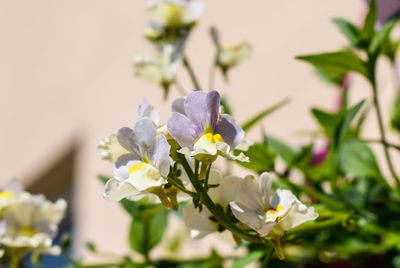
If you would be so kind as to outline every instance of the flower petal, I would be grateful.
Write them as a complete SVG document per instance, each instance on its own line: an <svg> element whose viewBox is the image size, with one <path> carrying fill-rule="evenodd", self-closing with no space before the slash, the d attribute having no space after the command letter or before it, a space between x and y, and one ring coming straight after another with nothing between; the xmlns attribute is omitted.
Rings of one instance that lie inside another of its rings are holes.
<svg viewBox="0 0 400 268"><path fill-rule="evenodd" d="M160 172L162 176L167 177L169 172L170 164L171 162L169 154L170 148L171 148L165 136L163 135L159 135L157 139L157 142L155 152L152 160Z"/></svg>
<svg viewBox="0 0 400 268"><path fill-rule="evenodd" d="M188 203L183 210L182 217L184 221L186 226L191 229L191 235L193 238L200 239L204 237L209 234L217 231L217 224L213 222L209 219L212 215L207 208L203 207L202 211L200 212L196 209L194 207L193 203Z"/></svg>
<svg viewBox="0 0 400 268"><path fill-rule="evenodd" d="M144 191L150 188L160 186L167 183L167 182L161 175L158 169L153 166L150 164L144 163L142 166L138 167L135 171L131 172L130 173L129 177L126 181L136 188L139 191Z"/></svg>
<svg viewBox="0 0 400 268"><path fill-rule="evenodd" d="M135 138L136 138L132 129L127 127L123 127L118 130L117 135L118 141L120 145L130 152L134 154L139 158L140 158L140 154L138 145Z"/></svg>
<svg viewBox="0 0 400 268"><path fill-rule="evenodd" d="M130 158L132 155L131 154L127 155L124 155L119 158L114 166L114 178L121 182L125 180L129 177L129 168L134 165L138 163L143 162L142 160L138 160Z"/></svg>
<svg viewBox="0 0 400 268"><path fill-rule="evenodd" d="M206 126L210 124L209 115L206 100L206 93L201 91L194 91L187 95L187 96L184 103L184 107L186 114L191 121L199 128L202 130L204 130Z"/></svg>
<svg viewBox="0 0 400 268"><path fill-rule="evenodd" d="M299 225L307 221L314 220L319 216L315 211L313 207L308 208L303 204L299 201L297 200L292 206L289 210L286 216L283 217L279 222L279 223L285 231L286 230L290 229Z"/></svg>
<svg viewBox="0 0 400 268"><path fill-rule="evenodd" d="M261 219L259 210L241 202L233 201L229 203L234 216L241 222L256 230L260 229L261 228L263 223Z"/></svg>
<svg viewBox="0 0 400 268"><path fill-rule="evenodd" d="M192 148L195 140L198 135L198 133L195 126L183 115L179 113L175 112L173 112L171 118L168 120L167 125L168 131L173 138L183 147Z"/></svg>
<svg viewBox="0 0 400 268"><path fill-rule="evenodd" d="M172 104L172 112L176 112L181 114L186 115L184 108L185 97L180 97L176 99L175 99Z"/></svg>
<svg viewBox="0 0 400 268"><path fill-rule="evenodd" d="M219 93L215 90L208 92L206 96L206 101L208 113L209 118L212 129L215 130L216 127L219 114L220 101L220 97Z"/></svg>
<svg viewBox="0 0 400 268"><path fill-rule="evenodd" d="M154 153L156 144L156 132L157 128L153 121L152 121L148 118L140 118L135 124L133 130L134 135L136 144L138 144L140 151L141 155L143 155L151 159Z"/></svg>
<svg viewBox="0 0 400 268"><path fill-rule="evenodd" d="M243 130L237 123L234 118L227 114L222 114L219 119L216 126L215 131L216 133L220 134L225 142L230 145L231 149L231 150L235 149L238 144L243 140L245 134Z"/></svg>
<svg viewBox="0 0 400 268"><path fill-rule="evenodd" d="M117 202L124 198L125 198L139 194L139 190L138 192L133 186L128 183L122 182L122 183L117 180L113 178L111 178L106 182L105 186L105 190L103 194L104 198L108 201L115 201Z"/></svg>
<svg viewBox="0 0 400 268"><path fill-rule="evenodd" d="M146 117L153 121L156 125L159 123L159 115L157 111L155 110L153 106L149 104L148 100L145 97L142 102L139 106L138 108L138 112L140 117Z"/></svg>

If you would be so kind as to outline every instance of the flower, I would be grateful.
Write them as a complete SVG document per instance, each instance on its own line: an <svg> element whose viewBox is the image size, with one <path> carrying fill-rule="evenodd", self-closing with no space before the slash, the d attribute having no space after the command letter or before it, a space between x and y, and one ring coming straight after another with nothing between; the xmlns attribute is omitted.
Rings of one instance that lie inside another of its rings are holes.
<svg viewBox="0 0 400 268"><path fill-rule="evenodd" d="M218 66L220 66L223 72L226 73L228 69L229 69L249 59L251 55L252 51L252 48L250 44L246 42L242 42L242 43L235 45L221 45L218 52L217 61Z"/></svg>
<svg viewBox="0 0 400 268"><path fill-rule="evenodd" d="M67 204L64 199L60 199L53 203L45 199L43 195L35 195L25 192L21 192L16 196L16 200L6 211L0 222L0 245L16 249L24 254L31 250L40 253L46 253L56 255L60 253L60 248L57 246L52 246L52 240L57 233L59 223L64 216Z"/></svg>
<svg viewBox="0 0 400 268"><path fill-rule="evenodd" d="M144 53L137 55L134 59L133 63L135 75L148 81L152 83L160 86L164 88L167 94L170 85L175 82L176 73L179 67L180 59L180 45L176 44L166 44L158 48L155 52L151 53Z"/></svg>
<svg viewBox="0 0 400 268"><path fill-rule="evenodd" d="M157 188L167 183L166 177L168 176L170 164L170 160L169 153L170 147L164 135L155 136L157 128L152 120L146 117L141 117L135 124L133 129L126 127L121 128L116 135L118 143L125 149L127 153L120 155L114 164L114 177L107 181L105 188L104 197L108 200L118 201L124 198L139 199L146 193L157 190Z"/></svg>
<svg viewBox="0 0 400 268"><path fill-rule="evenodd" d="M220 104L220 94L215 90L208 93L197 91L192 92L185 97L179 98L174 101L172 105L173 114L167 123L168 132L179 144L183 148L178 151L192 157L204 162L211 162L215 160L218 154L230 159L237 159L243 161L249 161L242 153L236 157L231 152L242 140L244 136L244 131L230 115L222 113L223 108Z"/></svg>
<svg viewBox="0 0 400 268"><path fill-rule="evenodd" d="M283 258L283 253L280 247L280 239L286 230L293 228L307 221L316 219L318 216L313 207L308 208L301 202L288 190L282 190L278 189L272 196L271 191L271 187L272 181L271 177L268 173L264 173L257 179L252 176L247 176L241 185L241 189L236 196L234 201L230 202L232 212L238 220L259 233L261 237L271 240L277 253L278 257Z"/></svg>
<svg viewBox="0 0 400 268"><path fill-rule="evenodd" d="M4 182L0 186L0 217L2 217L8 207L15 203L17 199L16 200L17 194L18 194L22 192L22 187L20 183L15 179L11 179Z"/></svg>
<svg viewBox="0 0 400 268"><path fill-rule="evenodd" d="M211 233L222 230L222 227L218 223L216 219L212 217L211 212L204 206L200 212L195 208L193 203L188 203L183 210L183 219L187 227L191 229L191 235L193 238L200 239ZM238 193L243 178L232 176L223 177L221 173L217 170L211 168L209 178L209 184L219 184L219 186L215 188L210 188L208 191L209 196L214 202L225 210L229 204L230 201L234 200L234 196Z"/></svg>
<svg viewBox="0 0 400 268"><path fill-rule="evenodd" d="M145 36L153 41L166 40L173 41L186 39L187 36L191 29L204 11L204 4L199 2L182 0L157 0L150 3L147 10L151 20L149 25L145 30Z"/></svg>

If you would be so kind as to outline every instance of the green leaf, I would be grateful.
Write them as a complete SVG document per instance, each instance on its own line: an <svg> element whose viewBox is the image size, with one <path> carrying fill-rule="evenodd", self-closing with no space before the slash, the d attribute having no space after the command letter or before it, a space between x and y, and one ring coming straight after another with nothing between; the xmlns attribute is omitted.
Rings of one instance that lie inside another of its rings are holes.
<svg viewBox="0 0 400 268"><path fill-rule="evenodd" d="M320 69L316 69L316 73L318 77L327 82L331 83L335 85L341 86L342 85L345 78L346 73L338 73L340 74L330 73Z"/></svg>
<svg viewBox="0 0 400 268"><path fill-rule="evenodd" d="M360 39L369 43L369 41L373 38L375 31L375 29L374 29L377 17L377 10L376 1L374 0L370 0L369 11L365 18L363 27L361 30L360 35Z"/></svg>
<svg viewBox="0 0 400 268"><path fill-rule="evenodd" d="M349 72L356 72L368 78L368 71L365 62L358 56L352 52L348 51L339 51L336 52L317 54L301 56L297 56L296 59L302 60L307 62L311 64L318 69L322 70L332 75L338 75L343 74Z"/></svg>
<svg viewBox="0 0 400 268"><path fill-rule="evenodd" d="M343 118L339 123L335 131L334 140L333 145L335 149L339 148L340 144L341 144L343 139L348 131L351 123L354 118L363 105L365 101L366 100L362 100L354 106L349 109L346 113Z"/></svg>
<svg viewBox="0 0 400 268"><path fill-rule="evenodd" d="M237 259L232 265L231 268L241 268L246 267L246 265L250 264L260 259L263 255L264 254L263 251L254 251L245 257Z"/></svg>
<svg viewBox="0 0 400 268"><path fill-rule="evenodd" d="M344 19L338 18L334 18L333 21L338 27L342 33L346 36L350 43L355 47L358 45L359 40L360 30L355 25L348 21Z"/></svg>
<svg viewBox="0 0 400 268"><path fill-rule="evenodd" d="M264 138L270 150L274 153L280 157L289 165L291 165L295 158L297 154L297 151L285 143L271 136L267 135L266 134Z"/></svg>
<svg viewBox="0 0 400 268"><path fill-rule="evenodd" d="M147 254L162 238L164 234L167 227L168 219L168 212L164 209L158 213L154 215L148 215L144 217L138 218L133 218L130 228L130 235L129 233L130 241L130 245L132 249L138 252L143 254Z"/></svg>
<svg viewBox="0 0 400 268"><path fill-rule="evenodd" d="M340 113L335 113L337 114L326 112L324 111L316 108L312 108L312 113L328 137L333 137L334 132L336 128L339 123L342 116Z"/></svg>
<svg viewBox="0 0 400 268"><path fill-rule="evenodd" d="M232 111L231 106L229 102L227 97L224 95L223 95L220 100L220 102L224 109L224 113L231 115L232 115Z"/></svg>
<svg viewBox="0 0 400 268"><path fill-rule="evenodd" d="M356 139L352 139L344 142L341 149L339 158L341 170L346 174L352 174L357 177L363 177L376 178L381 179L382 177L379 167L377 163L374 155L371 149L365 143L360 140Z"/></svg>
<svg viewBox="0 0 400 268"><path fill-rule="evenodd" d="M265 171L270 171L274 169L275 156L273 152L268 148L267 144L263 143L258 143L250 146L246 152L244 152L249 159L249 162L236 161L236 163L246 168L256 172L261 173ZM235 150L235 154L243 151Z"/></svg>
<svg viewBox="0 0 400 268"><path fill-rule="evenodd" d="M392 30L397 23L398 21L398 19L393 19L385 23L385 24L380 31L375 34L369 47L368 50L370 54L375 54L381 48L384 43L389 37Z"/></svg>
<svg viewBox="0 0 400 268"><path fill-rule="evenodd" d="M265 117L270 114L289 103L289 99L285 99L263 110L256 115L252 117L252 118L241 124L242 128L244 131L248 131L251 128L258 122Z"/></svg>

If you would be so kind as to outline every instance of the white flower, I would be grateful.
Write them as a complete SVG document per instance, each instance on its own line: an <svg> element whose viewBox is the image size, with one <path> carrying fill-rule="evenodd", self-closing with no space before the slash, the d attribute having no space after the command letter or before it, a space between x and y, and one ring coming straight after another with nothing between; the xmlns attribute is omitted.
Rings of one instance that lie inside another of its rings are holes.
<svg viewBox="0 0 400 268"><path fill-rule="evenodd" d="M16 200L17 194L18 194L22 192L22 187L20 183L15 179L11 179L4 182L0 186L0 217L3 217L2 216L8 207L15 203L17 199Z"/></svg>
<svg viewBox="0 0 400 268"><path fill-rule="evenodd" d="M318 216L313 207L308 208L301 202L288 190L277 190L272 196L271 191L271 185L272 181L271 176L267 173L263 173L258 179L251 176L247 176L242 183L241 188L234 201L230 202L233 214L240 221L256 231L263 237L270 238L271 235L276 236L282 236L284 231L297 226L307 221L316 219Z"/></svg>
<svg viewBox="0 0 400 268"><path fill-rule="evenodd" d="M220 206L224 209L226 209L230 201L232 201L237 194L240 188L240 186L243 180L239 177L231 176L223 177L219 170L211 169L209 177L209 184L219 184L219 187L208 189L208 194L215 204ZM211 233L218 231L220 226L218 224L215 218L213 218L211 213L204 205L201 212L194 207L193 203L188 203L183 211L183 219L187 227L191 229L191 235L193 238L200 239Z"/></svg>
<svg viewBox="0 0 400 268"><path fill-rule="evenodd" d="M219 66L225 71L230 68L237 65L242 63L250 58L252 52L252 48L250 44L246 42L243 42L237 45L222 45L219 50L218 55L217 61Z"/></svg>
<svg viewBox="0 0 400 268"><path fill-rule="evenodd" d="M204 4L197 2L190 1L184 0L158 0L150 2L148 9L148 13L151 18L151 23L167 28L177 28L189 25L195 23L204 11Z"/></svg>
<svg viewBox="0 0 400 268"><path fill-rule="evenodd" d="M170 85L174 83L177 71L179 67L180 59L180 45L174 44L166 44L159 47L159 49L152 53L143 53L136 56L133 63L134 67L135 74L139 77L144 79L154 84L161 86L167 90Z"/></svg>
<svg viewBox="0 0 400 268"><path fill-rule="evenodd" d="M26 192L23 192L17 195L16 200L6 211L0 222L0 245L27 251L31 250L40 253L59 254L61 249L57 246L52 246L52 240L57 233L59 223L64 216L66 208L66 204L65 200L61 199L54 203L48 201L41 195L32 195Z"/></svg>

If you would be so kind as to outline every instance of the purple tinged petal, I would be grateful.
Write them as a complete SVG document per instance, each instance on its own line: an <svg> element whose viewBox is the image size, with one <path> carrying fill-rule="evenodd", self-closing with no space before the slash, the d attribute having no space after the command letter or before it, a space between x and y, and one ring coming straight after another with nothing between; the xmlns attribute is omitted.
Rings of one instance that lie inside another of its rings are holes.
<svg viewBox="0 0 400 268"><path fill-rule="evenodd" d="M215 130L219 114L220 100L220 96L218 92L214 90L206 94L206 101L209 119L213 130Z"/></svg>
<svg viewBox="0 0 400 268"><path fill-rule="evenodd" d="M139 146L141 155L144 155L150 159L151 159L154 153L156 144L156 132L157 128L153 121L148 118L140 118L135 124L133 130L135 138L135 140L138 145Z"/></svg>
<svg viewBox="0 0 400 268"><path fill-rule="evenodd" d="M245 134L243 130L237 123L234 118L227 114L222 114L219 119L218 121L214 132L220 134L225 142L232 148L229 149L233 150L243 139Z"/></svg>
<svg viewBox="0 0 400 268"><path fill-rule="evenodd" d="M187 117L197 126L203 130L209 124L210 124L209 116L207 108L206 99L206 93L201 91L194 91L187 95L186 99L184 103L184 107Z"/></svg>
<svg viewBox="0 0 400 268"><path fill-rule="evenodd" d="M146 117L150 119L157 125L159 122L159 117L158 113L154 108L153 106L149 104L148 100L145 97L142 102L139 106L138 109L139 117Z"/></svg>
<svg viewBox="0 0 400 268"><path fill-rule="evenodd" d="M130 161L135 160L139 161L143 161L141 157L139 155L133 154L126 154L119 156L115 163L114 166L118 168L121 166L125 165Z"/></svg>
<svg viewBox="0 0 400 268"><path fill-rule="evenodd" d="M130 167L138 163L142 162L144 161L136 160L129 160L131 161L127 161L125 164L121 165L118 166L114 165L114 175L115 179L121 182L127 179L130 175L129 171Z"/></svg>
<svg viewBox="0 0 400 268"><path fill-rule="evenodd" d="M156 149L152 160L153 162L156 166L159 171L160 171L161 175L165 177L168 176L170 165L170 161L169 152L171 147L167 141L166 137L164 135L160 135L157 140Z"/></svg>
<svg viewBox="0 0 400 268"><path fill-rule="evenodd" d="M175 99L172 104L172 112L176 112L181 114L186 115L184 108L185 99L187 98L183 97L180 97L176 99Z"/></svg>
<svg viewBox="0 0 400 268"><path fill-rule="evenodd" d="M139 150L139 148L137 142L136 142L134 133L132 129L127 127L123 127L118 130L117 137L118 141L121 145L123 147L130 152L139 156L140 155Z"/></svg>
<svg viewBox="0 0 400 268"><path fill-rule="evenodd" d="M148 98L143 98L142 102L138 107L138 112L140 117L142 116L146 109L149 105L149 103L147 99Z"/></svg>
<svg viewBox="0 0 400 268"><path fill-rule="evenodd" d="M199 129L194 125L183 115L177 112L173 112L171 117L167 123L167 128L169 133L182 147L186 147L192 149L195 140L199 134Z"/></svg>

